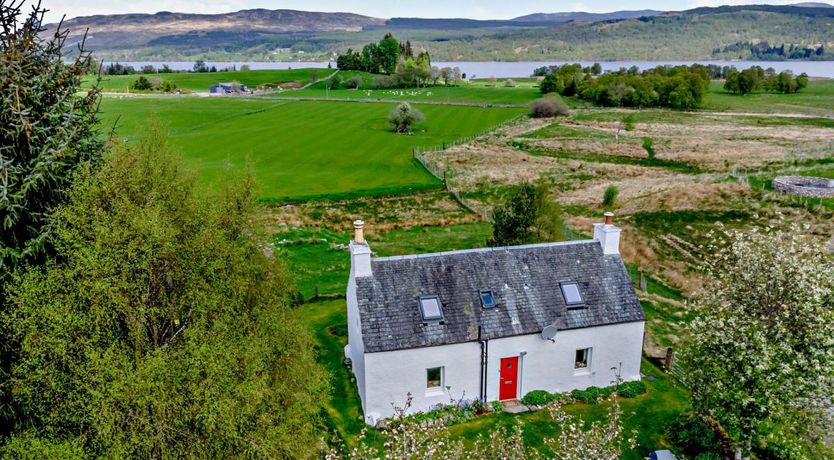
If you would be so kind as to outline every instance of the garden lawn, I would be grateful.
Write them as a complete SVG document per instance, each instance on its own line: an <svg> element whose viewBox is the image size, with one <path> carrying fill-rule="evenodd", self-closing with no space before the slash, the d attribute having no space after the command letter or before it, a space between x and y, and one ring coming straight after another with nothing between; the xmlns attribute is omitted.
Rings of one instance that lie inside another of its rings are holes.
<svg viewBox="0 0 834 460"><path fill-rule="evenodd" d="M406 193L440 187L440 181L426 172L412 156L412 148L433 146L480 134L523 113L524 109L489 108L430 105L419 107L427 119L417 127L414 135L399 135L392 132L386 120L394 104L347 103L316 101L291 102L256 98L134 97L103 99L101 115L106 126L118 122L117 133L130 139L146 128L150 120L156 119L170 130L170 140L208 184L214 184L231 169L239 169L248 163L258 180L263 197L276 202L320 198L347 198L364 195Z"/></svg>
<svg viewBox="0 0 834 460"><path fill-rule="evenodd" d="M144 74L149 78L158 78L174 82L178 88L198 92L208 92L211 85L223 82L239 82L253 89L262 85L275 85L296 82L299 87L308 84L314 76L318 79L325 78L336 71L332 69L319 69L303 68L290 70L264 70L197 73L186 72L162 74ZM114 76L103 75L100 86L103 92L127 92L130 84L139 78L139 74ZM94 78L86 78L86 84L91 84Z"/></svg>

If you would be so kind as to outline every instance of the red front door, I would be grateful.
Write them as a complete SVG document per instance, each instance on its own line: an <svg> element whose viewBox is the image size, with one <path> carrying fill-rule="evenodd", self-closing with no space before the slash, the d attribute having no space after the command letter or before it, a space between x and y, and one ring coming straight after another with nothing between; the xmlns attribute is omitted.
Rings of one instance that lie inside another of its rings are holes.
<svg viewBox="0 0 834 460"><path fill-rule="evenodd" d="M519 357L510 357L508 358L502 358L500 362L500 375L499 396L499 400L508 400L517 399L517 389L518 367Z"/></svg>

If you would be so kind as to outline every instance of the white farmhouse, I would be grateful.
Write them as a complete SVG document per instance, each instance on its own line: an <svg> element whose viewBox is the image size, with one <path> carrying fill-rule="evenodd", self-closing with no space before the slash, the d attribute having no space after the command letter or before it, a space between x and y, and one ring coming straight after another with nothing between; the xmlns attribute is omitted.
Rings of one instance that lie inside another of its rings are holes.
<svg viewBox="0 0 834 460"><path fill-rule="evenodd" d="M481 249L395 257L375 258L363 235L363 222L355 222L356 236L351 243L351 270L347 293L349 343L344 352L351 361L367 424L373 424L394 414L394 406L403 407L409 393L413 396L411 411L427 411L439 403L449 403L450 395L486 401L518 399L533 389L562 392L594 386L605 387L613 384L615 367L625 381L639 380L645 316L619 253L620 229L611 224L613 214L607 213L605 224L594 224L594 240Z"/></svg>

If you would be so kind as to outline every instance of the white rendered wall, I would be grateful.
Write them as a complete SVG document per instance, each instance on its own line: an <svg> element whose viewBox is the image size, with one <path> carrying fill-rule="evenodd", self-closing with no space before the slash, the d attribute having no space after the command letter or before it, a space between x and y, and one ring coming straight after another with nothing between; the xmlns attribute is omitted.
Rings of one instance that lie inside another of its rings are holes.
<svg viewBox="0 0 834 460"><path fill-rule="evenodd" d="M603 387L610 386L615 378L611 367L621 368L621 377L626 381L639 380L644 326L643 321L615 325L560 331L553 342L543 340L538 334L490 340L487 374L487 401L498 400L500 359L524 354L519 360L518 399L529 391L539 389L554 392L562 392L594 386ZM451 386L451 396L458 400L465 393L465 398L471 400L480 397L480 346L476 341L462 344L365 354L364 388L360 385L366 422L373 424L394 414L393 404L402 407L410 391L413 398L411 412L429 410L438 403L449 403L449 392L426 392L426 369L436 367L444 367L444 386ZM576 349L593 348L588 369L574 369Z"/></svg>
<svg viewBox="0 0 834 460"><path fill-rule="evenodd" d="M555 343L544 340L538 335L529 335L491 340L489 344L489 355L487 389L487 400L497 400L499 395L498 382L501 358L524 355L519 360L518 398L533 390L545 390L551 392L564 392L576 389L584 389L590 386L606 387L612 385L615 377L612 367L621 368L621 377L626 381L639 380L643 338L644 322L634 322L621 324L561 331L556 336ZM576 349L592 348L589 367L584 369L575 369Z"/></svg>
<svg viewBox="0 0 834 460"><path fill-rule="evenodd" d="M346 293L347 307L348 337L349 342L348 345L352 362L352 369L357 382L357 386L364 412L366 410L365 383L365 364L364 343L362 337L361 326L356 293L356 283L353 271L351 271Z"/></svg>
<svg viewBox="0 0 834 460"><path fill-rule="evenodd" d="M465 394L466 399L471 400L480 398L480 346L476 341L460 344L365 354L366 384L365 421L373 424L381 418L386 418L394 415L394 406L403 407L410 391L413 401L409 412L426 412L439 403L446 404L450 403L450 395L458 400ZM439 391L428 391L426 388L427 368L444 367L443 386L452 387L447 391L444 387Z"/></svg>

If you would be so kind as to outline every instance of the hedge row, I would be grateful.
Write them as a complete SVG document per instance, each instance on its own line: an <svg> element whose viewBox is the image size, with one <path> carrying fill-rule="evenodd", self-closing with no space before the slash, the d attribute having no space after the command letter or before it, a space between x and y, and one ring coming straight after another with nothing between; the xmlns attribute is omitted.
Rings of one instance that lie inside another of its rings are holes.
<svg viewBox="0 0 834 460"><path fill-rule="evenodd" d="M569 393L552 393L542 390L534 390L527 393L520 401L525 405L543 406L553 402L558 402L570 398L590 404L596 403L598 400L607 398L617 389L616 385L603 388L592 386L582 390L574 390ZM647 389L645 384L641 381L633 381L631 382L625 382L619 385L619 396L626 398L633 398L642 394L646 393Z"/></svg>

